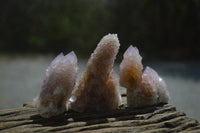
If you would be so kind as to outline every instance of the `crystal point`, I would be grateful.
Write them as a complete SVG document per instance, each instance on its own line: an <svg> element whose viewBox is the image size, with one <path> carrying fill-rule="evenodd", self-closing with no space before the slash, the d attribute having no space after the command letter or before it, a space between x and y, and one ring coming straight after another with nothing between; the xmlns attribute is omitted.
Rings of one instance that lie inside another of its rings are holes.
<svg viewBox="0 0 200 133"><path fill-rule="evenodd" d="M151 68L147 66L145 69L145 71L143 73L142 80L142 84L143 88L151 88L156 95L155 97L156 99L155 103L167 103L170 97L165 83L163 79L159 76L157 72Z"/></svg>
<svg viewBox="0 0 200 133"><path fill-rule="evenodd" d="M77 64L77 58L74 52L73 51L71 52L65 56L61 53L55 58L47 69L45 74L45 78L43 84L42 89L39 95L34 101L41 116L47 118L51 117L52 116L58 115L64 112L65 110L65 101L68 100L74 87L76 79L78 67Z"/></svg>
<svg viewBox="0 0 200 133"><path fill-rule="evenodd" d="M142 72L143 66L141 62L142 58L139 53L138 49L135 47L133 47L132 45L125 51L123 59L120 65L120 82L121 86L126 87L124 88L136 89L140 86L140 82L142 78Z"/></svg>
<svg viewBox="0 0 200 133"><path fill-rule="evenodd" d="M167 89L166 85L163 79L158 75L156 71L149 67L146 67L145 71L144 71L142 75L142 71L143 67L141 61L142 59L137 48L132 46L130 46L126 51L124 54L124 57L120 65L120 85L126 88L127 88L127 103L129 107L141 107L158 104L161 103L167 103L169 99L169 93Z"/></svg>
<svg viewBox="0 0 200 133"><path fill-rule="evenodd" d="M92 54L88 62L85 70L82 74L80 79L73 92L72 91L72 96L74 100L68 102L66 106L70 106L73 110L80 112L87 110L98 111L107 111L111 110L116 109L120 100L119 98L119 94L118 85L115 79L115 78L110 75L114 62L117 52L118 54L119 45L120 45L116 34L109 34L105 36L101 39L101 40Z"/></svg>

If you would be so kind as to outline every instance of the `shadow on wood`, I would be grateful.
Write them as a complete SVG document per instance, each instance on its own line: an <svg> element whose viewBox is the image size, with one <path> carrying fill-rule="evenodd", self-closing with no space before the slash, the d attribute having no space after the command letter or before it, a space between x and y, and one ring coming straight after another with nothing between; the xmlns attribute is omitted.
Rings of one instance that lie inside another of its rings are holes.
<svg viewBox="0 0 200 133"><path fill-rule="evenodd" d="M184 112L176 111L176 108L174 106L167 104L162 104L155 106L148 107L135 109L128 108L124 105L119 107L117 110L110 112L103 112L99 113L93 112L88 112L80 113L72 111L65 112L64 114L48 119L43 118L38 114L36 109L29 103L24 105L24 107L7 110L0 110L0 132L61 132L181 132L200 132L200 125L197 120L193 119L187 117ZM122 95L124 100L125 96Z"/></svg>

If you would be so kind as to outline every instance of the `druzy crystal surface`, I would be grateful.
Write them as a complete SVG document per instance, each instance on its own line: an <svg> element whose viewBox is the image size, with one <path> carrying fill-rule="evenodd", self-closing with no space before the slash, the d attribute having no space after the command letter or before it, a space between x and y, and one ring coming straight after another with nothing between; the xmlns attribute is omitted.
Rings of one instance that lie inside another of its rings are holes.
<svg viewBox="0 0 200 133"><path fill-rule="evenodd" d="M151 89L154 93L155 91L155 103L167 103L170 97L164 80L160 77L156 71L151 68L147 66L144 71L142 77L142 87L145 88Z"/></svg>
<svg viewBox="0 0 200 133"><path fill-rule="evenodd" d="M39 95L35 101L38 110L41 116L44 117L49 118L49 117L58 115L64 112L65 110L65 104L66 102L69 98L74 87L76 79L78 67L77 64L77 58L74 52L73 51L71 52L65 56L62 53L57 56L46 70L45 77L43 84L42 89Z"/></svg>
<svg viewBox="0 0 200 133"><path fill-rule="evenodd" d="M134 47L131 45L125 52L123 58L123 59L120 65L120 82L121 86L125 87L126 88L138 89L136 88L140 87L140 82L142 78L142 72L143 66L141 62L142 58L139 53L138 49L135 47Z"/></svg>
<svg viewBox="0 0 200 133"><path fill-rule="evenodd" d="M112 68L120 45L116 34L109 34L105 36L101 39L101 40L92 54L88 62L85 70L82 74L80 79L75 88L70 99L67 103L67 106L71 106L69 107L74 110L79 112L86 111L109 111L117 108L120 101L119 85L115 75L113 71L112 73Z"/></svg>
<svg viewBox="0 0 200 133"><path fill-rule="evenodd" d="M141 60L142 62L142 57L141 57L137 48L132 46L130 46L126 51L124 54L124 57L120 65L120 85L126 88L127 88L127 103L129 107L142 107L150 105L153 105L161 103L167 103L169 99L169 93L167 89L166 85L162 78L151 68L147 66L145 70L142 75L142 71L143 67Z"/></svg>

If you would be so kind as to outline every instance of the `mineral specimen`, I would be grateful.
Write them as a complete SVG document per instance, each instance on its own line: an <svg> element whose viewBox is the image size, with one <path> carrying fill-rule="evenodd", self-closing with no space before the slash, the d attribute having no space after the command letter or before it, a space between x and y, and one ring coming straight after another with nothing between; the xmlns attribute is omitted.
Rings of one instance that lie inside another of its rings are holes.
<svg viewBox="0 0 200 133"><path fill-rule="evenodd" d="M46 70L45 78L43 84L42 89L39 95L35 100L36 105L39 112L42 117L49 118L49 117L58 115L64 112L65 110L65 104L66 102L69 98L74 87L76 79L78 67L77 64L77 58L74 52L73 51L71 52L65 56L62 53L57 56Z"/></svg>
<svg viewBox="0 0 200 133"><path fill-rule="evenodd" d="M141 85L142 75L142 71L143 67L141 62L142 58L139 54L139 52L137 48L131 45L126 51L124 54L124 58L121 63L120 66L120 85L126 88L127 88L127 102L128 106L134 106L138 103L136 102L141 102L136 99L139 95L138 96L138 91L140 91Z"/></svg>
<svg viewBox="0 0 200 133"><path fill-rule="evenodd" d="M117 108L119 103L121 99L118 88L119 90L118 82L114 73L115 72L111 72L114 62L117 53L120 45L116 34L108 34L102 38L94 52L91 56L89 60L85 70L81 76L80 80L76 86L69 101L67 102L67 106L76 111L80 112L88 110L91 111L109 111Z"/></svg>
<svg viewBox="0 0 200 133"><path fill-rule="evenodd" d="M167 103L169 99L169 93L167 89L164 81L158 75L154 70L147 66L143 74L142 73L143 66L141 62L142 59L137 48L131 45L126 51L124 54L124 57L120 65L120 85L126 88L127 88L127 103L129 107L134 107L134 108L138 107L142 107L150 105L154 105L160 103Z"/></svg>
<svg viewBox="0 0 200 133"><path fill-rule="evenodd" d="M142 77L142 86L143 88L153 90L153 92L158 92L154 95L156 96L155 99L155 103L167 103L170 97L165 83L163 79L159 76L157 72L151 68L147 66L144 71Z"/></svg>

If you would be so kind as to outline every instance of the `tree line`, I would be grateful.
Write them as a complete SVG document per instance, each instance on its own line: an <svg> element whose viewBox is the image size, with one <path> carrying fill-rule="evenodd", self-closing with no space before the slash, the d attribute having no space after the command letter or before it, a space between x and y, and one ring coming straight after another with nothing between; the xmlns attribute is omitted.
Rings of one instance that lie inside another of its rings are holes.
<svg viewBox="0 0 200 133"><path fill-rule="evenodd" d="M57 53L61 51L69 52L69 51L74 50L81 56L89 56L102 36L108 33L117 33L121 43L120 56L130 44L137 46L140 50L143 56L147 59L170 59L174 60L179 59L199 59L200 53L200 1L196 0L161 0L90 0L61 0L57 1L49 0L19 0L9 0L5 1L1 1L0 8L0 52L9 53Z"/></svg>

